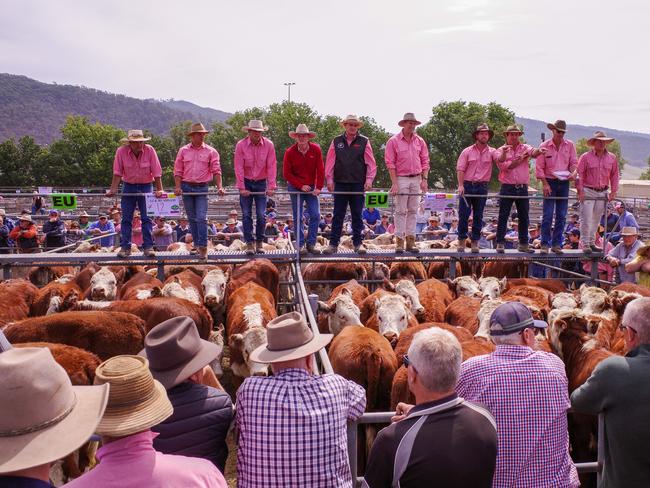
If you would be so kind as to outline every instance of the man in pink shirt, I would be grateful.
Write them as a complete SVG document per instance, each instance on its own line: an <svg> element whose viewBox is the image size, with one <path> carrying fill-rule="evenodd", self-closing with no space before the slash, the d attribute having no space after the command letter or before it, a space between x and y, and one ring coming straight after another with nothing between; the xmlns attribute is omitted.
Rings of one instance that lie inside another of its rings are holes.
<svg viewBox="0 0 650 488"><path fill-rule="evenodd" d="M161 180L162 169L156 151L151 145L144 143L151 139L144 136L142 130L129 130L126 140L127 144L117 148L113 166L113 175L111 187L107 192L108 197L118 193L118 184L123 180L123 195L121 199L122 217L120 230L121 234L120 250L117 257L124 258L131 254L132 232L132 223L135 209L137 205L142 217L143 245L144 256L150 257L154 256L152 230L152 221L146 211L146 198L144 194L152 192L152 180L156 186L156 196L161 196L163 190Z"/></svg>
<svg viewBox="0 0 650 488"><path fill-rule="evenodd" d="M385 160L391 179L392 185L390 193L395 197L395 221L396 253L404 253L404 237L406 241L406 251L416 253L420 250L415 246L416 216L421 192L427 192L427 180L429 168L429 153L427 145L423 138L415 133L415 127L421 124L412 113L405 113L403 119L397 123L403 129L388 140L385 150Z"/></svg>
<svg viewBox="0 0 650 488"><path fill-rule="evenodd" d="M500 194L505 197L500 199L499 216L497 228L496 243L496 253L505 253L505 238L510 211L514 202L516 207L519 224L518 236L519 240L518 252L530 252L528 233L529 223L529 211L528 188L530 177L529 160L541 154L545 154L546 149L536 149L527 144L522 144L518 139L523 135L523 131L519 129L517 125L511 125L503 132L507 143L498 149L497 166L499 170L499 179L501 183ZM508 198L510 197L523 197L521 198Z"/></svg>
<svg viewBox="0 0 650 488"><path fill-rule="evenodd" d="M457 162L457 171L459 203L458 250L464 252L468 235L468 226L470 215L473 214L473 220L471 242L471 250L474 254L479 252L479 242L483 225L483 214L488 192L488 185L491 178L493 162L497 160L497 151L488 144L494 133L487 124L481 123L475 130L473 134L476 143L462 150Z"/></svg>
<svg viewBox="0 0 650 488"><path fill-rule="evenodd" d="M615 200L619 182L619 172L617 159L613 153L607 151L606 146L615 140L607 136L603 131L596 131L593 137L588 140L587 144L593 149L581 155L577 165L578 180L576 185L580 202L581 241L584 247L584 253L588 255L594 252L602 252L602 250L594 244L595 235L600 219L605 214L606 200Z"/></svg>
<svg viewBox="0 0 650 488"><path fill-rule="evenodd" d="M363 236L364 226L362 218L362 213L365 199L363 192L371 189L376 172L376 164L370 142L368 138L358 133L363 124L357 115L351 114L340 122L346 131L332 140L326 157L325 174L328 192L342 192L334 195L334 208L329 245L323 252L327 254L337 253L347 207L350 206L353 241L355 252L362 254L366 254L366 249L363 243Z"/></svg>
<svg viewBox="0 0 650 488"><path fill-rule="evenodd" d="M190 229L195 247L190 253L199 255L201 259L207 259L207 219L209 182L213 179L219 195L223 195L222 179L219 154L216 149L204 143L205 135L210 132L200 123L194 123L187 135L190 137L191 142L179 149L174 165L175 195L183 195L183 202L190 225Z"/></svg>
<svg viewBox="0 0 650 488"><path fill-rule="evenodd" d="M234 159L234 165L237 187L240 193L240 204L242 211L242 218L244 237L246 244L246 253L250 255L263 252L264 231L266 222L265 215L267 196L272 196L276 187L277 164L274 144L267 138L261 135L269 129L259 120L250 120L247 126L241 129L249 135L236 144ZM255 234L253 236L253 226L252 211L253 201L255 205L256 217Z"/></svg>
<svg viewBox="0 0 650 488"><path fill-rule="evenodd" d="M566 122L562 120L557 120L554 125L550 123L546 126L552 131L553 137L540 145L540 149L546 149L546 153L539 155L536 160L536 178L542 182L544 197L559 197L564 199L549 198L543 200L543 217L541 231L541 253L548 253L549 245L554 253L561 254L562 250L563 235L568 207L569 184L570 180L574 179L577 166L577 158L575 145L572 141L564 139L566 131ZM551 230L554 212L555 214L555 224L551 238Z"/></svg>

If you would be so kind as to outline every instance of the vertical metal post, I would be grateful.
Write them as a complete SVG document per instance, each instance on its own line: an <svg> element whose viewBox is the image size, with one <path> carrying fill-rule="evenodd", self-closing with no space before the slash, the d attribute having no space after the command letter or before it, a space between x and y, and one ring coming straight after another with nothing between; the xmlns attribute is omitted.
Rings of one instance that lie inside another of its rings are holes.
<svg viewBox="0 0 650 488"><path fill-rule="evenodd" d="M452 280L456 278L456 259L454 258L450 258L449 263L449 279L453 279Z"/></svg>
<svg viewBox="0 0 650 488"><path fill-rule="evenodd" d="M157 278L162 282L166 281L165 280L164 261L159 260L158 262L157 260Z"/></svg>
<svg viewBox="0 0 650 488"><path fill-rule="evenodd" d="M598 415L598 428L597 451L597 461L598 465L597 474L597 485L600 486L604 467L605 434L605 415L602 411Z"/></svg>
<svg viewBox="0 0 650 488"><path fill-rule="evenodd" d="M308 295L309 301L309 305L315 318L317 318L318 308L318 298L319 298L317 294L310 294Z"/></svg>
<svg viewBox="0 0 650 488"><path fill-rule="evenodd" d="M347 427L347 434L348 452L350 468L353 486L356 487L357 485L357 434L358 424L355 422L348 422Z"/></svg>
<svg viewBox="0 0 650 488"><path fill-rule="evenodd" d="M294 231L296 243L296 250L299 251L302 244L300 241L300 233L298 229L299 224L301 229L303 228L302 217L302 201L301 196L302 196L300 192L298 192L297 197L297 204L296 213L294 216ZM300 254L298 251L298 263L300 259Z"/></svg>
<svg viewBox="0 0 650 488"><path fill-rule="evenodd" d="M3 278L4 280L8 280L11 279L12 275L12 269L10 265L9 264L5 264L4 266L3 264Z"/></svg>

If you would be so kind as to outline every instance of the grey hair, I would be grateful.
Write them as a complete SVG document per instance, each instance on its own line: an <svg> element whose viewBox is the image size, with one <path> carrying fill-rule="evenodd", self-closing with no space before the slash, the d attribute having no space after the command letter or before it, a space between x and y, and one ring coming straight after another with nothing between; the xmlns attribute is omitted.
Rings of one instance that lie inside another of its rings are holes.
<svg viewBox="0 0 650 488"><path fill-rule="evenodd" d="M650 343L650 298L646 297L641 297L633 300L627 305L621 322L625 326L631 323L631 326L637 333L640 343L645 344Z"/></svg>
<svg viewBox="0 0 650 488"><path fill-rule="evenodd" d="M455 388L459 375L462 358L461 344L453 334L437 327L433 327L416 333L408 351L408 356L424 387L433 392L446 392Z"/></svg>
<svg viewBox="0 0 650 488"><path fill-rule="evenodd" d="M525 345L525 342L522 335L521 336L521 331L517 331L509 334L503 335L492 335L490 336L493 342L497 345L515 345L519 346L521 345Z"/></svg>

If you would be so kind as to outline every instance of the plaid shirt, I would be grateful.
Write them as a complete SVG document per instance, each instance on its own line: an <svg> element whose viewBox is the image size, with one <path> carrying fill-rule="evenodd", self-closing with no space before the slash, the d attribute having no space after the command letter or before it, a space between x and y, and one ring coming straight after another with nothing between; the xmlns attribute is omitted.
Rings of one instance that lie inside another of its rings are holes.
<svg viewBox="0 0 650 488"><path fill-rule="evenodd" d="M366 402L365 392L361 386L338 375L327 374L316 376L310 375L306 370L290 368L270 377L248 377L237 391L236 412L236 421L239 432L239 443L237 457L238 488L254 487L277 488L298 487L353 487L348 459L346 427L348 420L356 420L363 414Z"/></svg>
<svg viewBox="0 0 650 488"><path fill-rule="evenodd" d="M524 487L529 488L576 487L580 485L576 469L569 455L569 441L566 412L570 407L567 380L564 365L558 357L552 354L533 350L524 346L498 346L494 353L469 359L462 364L457 391L462 398L480 403L488 407L496 419L498 436L498 451L496 471L493 480L493 487Z"/></svg>

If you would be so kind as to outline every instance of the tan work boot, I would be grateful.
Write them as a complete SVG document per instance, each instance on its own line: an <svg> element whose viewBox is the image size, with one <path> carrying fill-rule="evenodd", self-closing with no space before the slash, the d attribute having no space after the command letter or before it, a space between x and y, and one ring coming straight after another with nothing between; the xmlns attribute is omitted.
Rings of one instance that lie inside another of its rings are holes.
<svg viewBox="0 0 650 488"><path fill-rule="evenodd" d="M404 239L398 236L395 236L395 243L396 241L395 248L395 253L398 254L402 254L404 251Z"/></svg>
<svg viewBox="0 0 650 488"><path fill-rule="evenodd" d="M471 243L471 252L474 253L479 253L479 241L477 240L472 240Z"/></svg>
<svg viewBox="0 0 650 488"><path fill-rule="evenodd" d="M245 251L247 255L254 255L255 253L255 247L253 242L248 242L246 245L246 249Z"/></svg>
<svg viewBox="0 0 650 488"><path fill-rule="evenodd" d="M467 240L466 238L464 239L460 239L459 237L458 242L458 246L457 248L458 252L465 252Z"/></svg>
<svg viewBox="0 0 650 488"><path fill-rule="evenodd" d="M406 239L406 251L412 253L419 253L419 249L416 245L415 238L415 236L410 235L409 237L407 234Z"/></svg>
<svg viewBox="0 0 650 488"><path fill-rule="evenodd" d="M256 241L255 251L260 254L264 253L263 244L263 242L261 241Z"/></svg>
<svg viewBox="0 0 650 488"><path fill-rule="evenodd" d="M206 260L208 251L207 247L203 246L199 246L201 247L198 247L198 253L199 259Z"/></svg>

